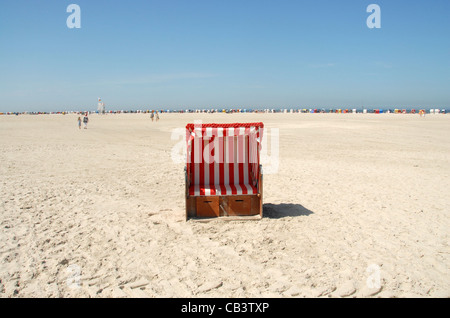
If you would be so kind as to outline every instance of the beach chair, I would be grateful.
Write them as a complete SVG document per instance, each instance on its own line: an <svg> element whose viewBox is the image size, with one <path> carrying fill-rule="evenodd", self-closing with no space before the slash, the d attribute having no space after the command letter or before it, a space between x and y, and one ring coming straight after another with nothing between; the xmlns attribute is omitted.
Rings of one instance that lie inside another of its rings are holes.
<svg viewBox="0 0 450 318"><path fill-rule="evenodd" d="M214 218L221 217L229 219L262 219L262 207L263 179L262 168L260 164L260 152L263 129L263 123L236 123L234 124L187 124L186 129L187 157L186 161L185 172L186 220L192 218Z"/></svg>

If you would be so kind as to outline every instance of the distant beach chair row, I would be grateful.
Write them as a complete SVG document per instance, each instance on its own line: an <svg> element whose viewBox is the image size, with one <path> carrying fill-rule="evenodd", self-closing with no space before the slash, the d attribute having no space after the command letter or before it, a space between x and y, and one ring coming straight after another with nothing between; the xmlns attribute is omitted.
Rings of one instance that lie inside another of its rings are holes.
<svg viewBox="0 0 450 318"><path fill-rule="evenodd" d="M448 109L442 109L434 108L428 109L400 108L374 109L362 108L364 109L346 108L333 108L327 109L321 108L275 109L243 109L237 108L235 109L194 109L172 110L168 109L126 110L105 110L104 114L117 114L138 113L147 114L157 110L160 113L224 113L228 114L237 113L333 113L344 114L353 113L351 114L360 113L366 114L369 113L380 114L384 113L407 114L423 114L427 113L432 114L446 114ZM0 115L22 115L26 114L31 115L37 115L60 114L64 115L69 114L103 114L98 111L85 111L68 111L46 112L0 112Z"/></svg>

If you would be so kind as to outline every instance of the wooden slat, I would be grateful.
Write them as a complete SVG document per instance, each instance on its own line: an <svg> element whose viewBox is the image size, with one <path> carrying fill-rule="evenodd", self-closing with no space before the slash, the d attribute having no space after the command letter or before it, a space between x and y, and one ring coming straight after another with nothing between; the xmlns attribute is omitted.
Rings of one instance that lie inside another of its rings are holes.
<svg viewBox="0 0 450 318"><path fill-rule="evenodd" d="M262 219L263 218L259 215L254 215L250 216L224 216L218 217L204 218L200 218L194 217L196 218L191 218L189 219L195 222L205 222L205 223L213 221L257 221Z"/></svg>

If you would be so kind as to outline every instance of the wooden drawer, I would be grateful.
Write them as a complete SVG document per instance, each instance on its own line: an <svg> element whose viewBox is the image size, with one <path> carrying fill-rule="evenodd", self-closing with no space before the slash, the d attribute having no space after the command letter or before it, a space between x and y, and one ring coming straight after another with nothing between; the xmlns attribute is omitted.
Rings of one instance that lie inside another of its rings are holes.
<svg viewBox="0 0 450 318"><path fill-rule="evenodd" d="M254 214L252 211L252 196L243 195L241 196L230 196L226 198L226 203L227 207L226 208L228 215L238 216L241 215L250 215Z"/></svg>
<svg viewBox="0 0 450 318"><path fill-rule="evenodd" d="M196 200L196 213L197 217L219 217L220 212L219 211L219 197L215 196L209 196L205 197L197 197Z"/></svg>

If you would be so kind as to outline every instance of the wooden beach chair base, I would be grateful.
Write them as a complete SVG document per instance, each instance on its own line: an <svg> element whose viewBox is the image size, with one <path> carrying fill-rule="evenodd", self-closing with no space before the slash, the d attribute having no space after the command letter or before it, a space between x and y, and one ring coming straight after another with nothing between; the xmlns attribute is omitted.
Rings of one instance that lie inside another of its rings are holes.
<svg viewBox="0 0 450 318"><path fill-rule="evenodd" d="M250 195L235 195L213 196L193 196L189 195L189 190L186 186L186 220L191 219L209 221L214 219L231 220L260 220L262 217L262 182L263 176L261 172L259 180L259 193Z"/></svg>
<svg viewBox="0 0 450 318"><path fill-rule="evenodd" d="M189 196L186 200L186 219L193 218L219 218L248 219L257 219L262 217L262 203L260 195L242 195L240 196L209 196L195 197Z"/></svg>

